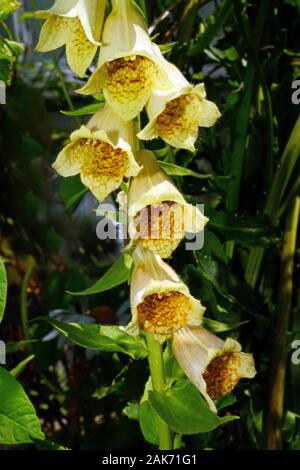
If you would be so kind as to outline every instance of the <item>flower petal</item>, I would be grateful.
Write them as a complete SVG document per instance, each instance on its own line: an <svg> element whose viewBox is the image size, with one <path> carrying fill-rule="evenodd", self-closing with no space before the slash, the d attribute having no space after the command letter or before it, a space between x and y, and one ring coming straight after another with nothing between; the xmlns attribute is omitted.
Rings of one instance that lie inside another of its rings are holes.
<svg viewBox="0 0 300 470"><path fill-rule="evenodd" d="M142 168L140 172L131 183L128 195L128 210L129 220L128 229L131 240L131 246L138 241L145 248L150 250L164 258L169 258L184 237L184 232L196 233L202 230L207 222L207 220L197 208L186 203L185 199L165 173L158 165L154 154L150 151L143 150L139 154L138 161Z"/></svg>
<svg viewBox="0 0 300 470"><path fill-rule="evenodd" d="M72 20L65 18L53 15L48 18L42 26L38 43L35 49L40 52L47 52L61 47L69 41L72 36Z"/></svg>
<svg viewBox="0 0 300 470"><path fill-rule="evenodd" d="M185 204L184 209L184 226L185 232L192 233L197 233L203 230L208 221L209 221L196 206L189 204Z"/></svg>
<svg viewBox="0 0 300 470"><path fill-rule="evenodd" d="M113 8L105 23L103 34L98 67L86 85L77 92L84 94L89 94L97 92L102 88L107 101L117 114L127 121L134 118L143 108L149 99L152 87L170 87L170 82L163 66L165 60L162 55L158 46L152 43L147 32L142 18L134 8L131 0L114 0Z"/></svg>
<svg viewBox="0 0 300 470"><path fill-rule="evenodd" d="M128 169L128 154L119 148L115 149L113 146L106 142L94 138L92 139L88 139L82 142L81 150L86 156L80 170L81 179L84 185L87 186L94 195L101 203L108 195L119 187Z"/></svg>
<svg viewBox="0 0 300 470"><path fill-rule="evenodd" d="M80 20L85 33L90 42L98 45L101 37L105 11L105 0L79 0L78 5L77 14Z"/></svg>
<svg viewBox="0 0 300 470"><path fill-rule="evenodd" d="M52 166L61 176L66 177L74 176L80 173L80 171L83 159L80 149L78 150L76 142L72 142L63 149L59 154L56 160Z"/></svg>
<svg viewBox="0 0 300 470"><path fill-rule="evenodd" d="M256 374L253 357L251 354L242 353L240 344L235 340L227 338L225 342L212 333L201 327L185 327L176 332L173 338L173 342L172 347L175 357L185 373L191 381L196 386L207 401L212 411L216 412L216 408L213 400L230 393L241 378L253 378Z"/></svg>
<svg viewBox="0 0 300 470"><path fill-rule="evenodd" d="M179 204L185 204L185 199L175 186L174 184L161 168L158 166L156 158L153 152L146 150L142 150L138 155L138 162L143 168L137 177L131 183L129 194L129 215L133 217L144 208L150 205L158 205L165 201L171 201L176 202Z"/></svg>
<svg viewBox="0 0 300 470"><path fill-rule="evenodd" d="M80 0L56 0L53 6L47 10L39 11L35 14L41 17L43 17L40 15L50 15L48 14L63 16L73 17L77 16L78 12L78 4Z"/></svg>
<svg viewBox="0 0 300 470"><path fill-rule="evenodd" d="M90 120L87 126L95 136L111 144L115 149L119 148L125 151L128 157L128 169L124 176L128 177L136 176L140 172L141 168L136 161L134 155L135 138L134 137L134 123L131 121L125 122L117 115L114 112L107 104L104 109L94 115Z"/></svg>
<svg viewBox="0 0 300 470"><path fill-rule="evenodd" d="M199 301L191 296L187 287L180 279L173 269L161 260L159 256L152 253L151 251L145 250L139 246L134 252L134 268L131 283L131 299L132 321L125 329L131 334L138 334L139 328L147 332L153 333L156 339L161 342L170 337L176 330L185 325L200 325L205 310Z"/></svg>
<svg viewBox="0 0 300 470"><path fill-rule="evenodd" d="M105 74L105 70L104 67L96 69L96 70L91 76L85 85L75 92L83 95L87 95L99 93L103 88L105 83L106 73Z"/></svg>
<svg viewBox="0 0 300 470"><path fill-rule="evenodd" d="M84 76L89 66L90 66L97 51L97 46L89 41L86 35L81 23L78 18L73 18L68 21L72 21L72 36L67 42L66 46L66 50L67 60L70 67L73 72L80 77Z"/></svg>
<svg viewBox="0 0 300 470"><path fill-rule="evenodd" d="M103 92L106 100L116 113L126 121L134 119L142 110L146 104L150 96L153 83L153 78L156 73L156 65L148 58L140 55L117 59L105 65L106 69L106 79L103 88Z"/></svg>

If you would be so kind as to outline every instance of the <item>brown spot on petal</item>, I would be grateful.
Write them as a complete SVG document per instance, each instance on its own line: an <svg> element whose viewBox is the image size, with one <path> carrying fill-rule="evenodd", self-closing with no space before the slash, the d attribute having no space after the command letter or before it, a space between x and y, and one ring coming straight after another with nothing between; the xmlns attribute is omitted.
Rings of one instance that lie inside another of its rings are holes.
<svg viewBox="0 0 300 470"><path fill-rule="evenodd" d="M239 353L226 353L212 360L212 362L208 366L203 376L207 386L207 394L213 399L217 399L230 393L234 389L241 377L239 370L242 360Z"/></svg>
<svg viewBox="0 0 300 470"><path fill-rule="evenodd" d="M140 328L144 330L145 332L168 337L187 323L188 312L191 310L191 302L189 298L180 292L174 291L160 294L156 293L149 296L138 306L138 319Z"/></svg>

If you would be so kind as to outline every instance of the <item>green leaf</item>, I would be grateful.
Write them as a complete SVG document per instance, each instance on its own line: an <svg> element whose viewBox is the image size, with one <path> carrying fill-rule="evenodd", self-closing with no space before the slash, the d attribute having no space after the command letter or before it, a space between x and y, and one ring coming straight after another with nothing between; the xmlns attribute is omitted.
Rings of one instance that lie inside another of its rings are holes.
<svg viewBox="0 0 300 470"><path fill-rule="evenodd" d="M18 378L21 373L23 372L26 367L28 363L34 359L35 355L31 355L22 361L15 367L11 370L10 369L10 374L16 378Z"/></svg>
<svg viewBox="0 0 300 470"><path fill-rule="evenodd" d="M170 43L160 44L159 47L162 54L166 54L172 51L174 48L178 43L179 42L172 42Z"/></svg>
<svg viewBox="0 0 300 470"><path fill-rule="evenodd" d="M24 51L24 47L23 44L13 41L7 39L3 39L0 35L0 60L6 60L10 62L11 63L15 62L16 58Z"/></svg>
<svg viewBox="0 0 300 470"><path fill-rule="evenodd" d="M14 377L9 372L2 368L0 368L0 444L12 445L19 444L31 443L33 438L43 440L44 438L39 419L31 402L22 387Z"/></svg>
<svg viewBox="0 0 300 470"><path fill-rule="evenodd" d="M51 441L46 440L42 440L33 438L32 440L38 450L55 451L64 451L71 450Z"/></svg>
<svg viewBox="0 0 300 470"><path fill-rule="evenodd" d="M154 445L158 444L157 421L157 414L150 401L146 400L142 401L139 407L139 421L142 433L146 441Z"/></svg>
<svg viewBox="0 0 300 470"><path fill-rule="evenodd" d="M237 398L233 395L226 395L216 400L216 406L218 410L218 412L230 406L231 406L237 402Z"/></svg>
<svg viewBox="0 0 300 470"><path fill-rule="evenodd" d="M21 6L21 3L15 0L0 0L0 21L4 20Z"/></svg>
<svg viewBox="0 0 300 470"><path fill-rule="evenodd" d="M2 259L0 259L0 323L2 321L6 304L7 292L7 280L6 271L4 263Z"/></svg>
<svg viewBox="0 0 300 470"><path fill-rule="evenodd" d="M212 177L212 175L208 174L200 174L191 170L187 168L176 165L168 162L162 161L158 161L158 162L160 166L168 175L173 176L192 176L199 179L208 179Z"/></svg>
<svg viewBox="0 0 300 470"><path fill-rule="evenodd" d="M128 402L124 409L122 410L123 414L129 418L129 419L137 421L139 420L139 403L135 402Z"/></svg>
<svg viewBox="0 0 300 470"><path fill-rule="evenodd" d="M186 380L177 382L175 386L163 392L149 392L149 398L153 407L160 416L170 427L174 431L178 433L188 435L209 432L226 422L238 419L238 416L233 416L219 417L210 410L206 402L193 384Z"/></svg>
<svg viewBox="0 0 300 470"><path fill-rule="evenodd" d="M67 209L76 204L88 191L88 190L82 183L79 176L73 176L75 177L64 178L61 180L60 193L64 203Z"/></svg>
<svg viewBox="0 0 300 470"><path fill-rule="evenodd" d="M101 293L107 291L124 283L129 281L129 275L132 263L132 259L130 255L126 254L116 261L106 273L91 287L83 291L79 292L68 292L75 296L83 296L96 294Z"/></svg>
<svg viewBox="0 0 300 470"><path fill-rule="evenodd" d="M9 354L23 349L27 346L34 343L38 342L38 340L25 340L17 342L13 343L8 343L6 346L6 353Z"/></svg>
<svg viewBox="0 0 300 470"><path fill-rule="evenodd" d="M62 114L69 116L79 116L92 115L103 109L104 105L105 105L104 101L85 106L76 110L72 111L61 111Z"/></svg>
<svg viewBox="0 0 300 470"><path fill-rule="evenodd" d="M10 75L9 73L10 61L1 59L0 62L0 81L2 81L6 83L9 81Z"/></svg>
<svg viewBox="0 0 300 470"><path fill-rule="evenodd" d="M206 215L209 219L209 229L213 228L219 232L221 236L227 240L231 240L239 242L244 245L249 246L256 246L261 245L268 246L277 242L279 239L275 231L256 218L250 217L236 217L224 211L217 211L207 207L206 210Z"/></svg>
<svg viewBox="0 0 300 470"><path fill-rule="evenodd" d="M248 323L249 321L250 320L243 321L238 323L230 324L223 323L218 321L207 318L203 318L203 326L214 333L220 333L230 331L238 328Z"/></svg>
<svg viewBox="0 0 300 470"><path fill-rule="evenodd" d="M62 334L69 339L80 346L86 348L98 350L104 352L120 352L126 354L135 359L147 357L147 350L144 341L140 336L136 337L131 336L118 326L103 326L92 324L66 323L44 317L43 319L48 322Z"/></svg>
<svg viewBox="0 0 300 470"><path fill-rule="evenodd" d="M233 10L232 0L225 0L220 8L217 9L217 14L211 23L207 28L204 33L200 35L195 41L192 41L188 51L188 56L191 57L197 56L207 48L210 44L217 36L224 26L231 15Z"/></svg>
<svg viewBox="0 0 300 470"><path fill-rule="evenodd" d="M97 399L100 400L108 396L113 394L117 395L124 386L124 380L125 382L124 376L121 380L113 382L111 385L107 386L103 386L99 388L93 393L92 397Z"/></svg>

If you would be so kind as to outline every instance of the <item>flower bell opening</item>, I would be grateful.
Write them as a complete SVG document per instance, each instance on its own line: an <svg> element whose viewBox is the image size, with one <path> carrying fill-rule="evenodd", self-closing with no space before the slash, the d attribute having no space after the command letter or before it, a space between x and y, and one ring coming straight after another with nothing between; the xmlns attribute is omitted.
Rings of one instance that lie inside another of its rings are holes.
<svg viewBox="0 0 300 470"><path fill-rule="evenodd" d="M240 380L244 376L241 372L242 360L241 353L228 352L212 360L212 361L208 366L203 376L206 383L208 395L213 399L217 399L223 396L230 394Z"/></svg>
<svg viewBox="0 0 300 470"><path fill-rule="evenodd" d="M174 147L191 149L198 134L199 112L200 98L195 93L189 93L170 101L166 106L165 110L157 117L156 124L156 131L161 138Z"/></svg>
<svg viewBox="0 0 300 470"><path fill-rule="evenodd" d="M188 313L192 308L190 299L182 293L175 291L159 294L157 293L147 296L144 300L138 307L138 318L139 326L143 331L164 337L169 337L176 331L187 323Z"/></svg>
<svg viewBox="0 0 300 470"><path fill-rule="evenodd" d="M143 247L152 251L164 258L169 258L184 237L184 206L170 201L166 201L159 205L150 205L143 209L135 218L135 227L137 234L137 239L140 240Z"/></svg>
<svg viewBox="0 0 300 470"><path fill-rule="evenodd" d="M102 175L119 178L124 176L128 168L128 157L125 151L121 149L114 149L109 143L94 139L82 139L76 146L76 151L86 155L87 158L82 166L82 170L86 176L98 175Z"/></svg>
<svg viewBox="0 0 300 470"><path fill-rule="evenodd" d="M86 139L82 138L69 147L68 152L68 158L74 162L81 162L79 170L82 181L100 201L104 199L110 193L119 187L128 169L129 162L127 153L123 150L119 148L115 148L108 143L97 139Z"/></svg>
<svg viewBox="0 0 300 470"><path fill-rule="evenodd" d="M103 88L104 95L107 101L112 107L116 113L125 119L130 120L136 117L142 110L149 98L157 67L149 58L139 55L135 55L117 59L107 63L105 66L105 84Z"/></svg>
<svg viewBox="0 0 300 470"><path fill-rule="evenodd" d="M119 187L128 168L128 155L121 149L115 149L108 143L94 139L88 139L78 142L76 151L86 155L81 168L81 178L83 183L88 186L91 191L97 196L101 195L116 189Z"/></svg>

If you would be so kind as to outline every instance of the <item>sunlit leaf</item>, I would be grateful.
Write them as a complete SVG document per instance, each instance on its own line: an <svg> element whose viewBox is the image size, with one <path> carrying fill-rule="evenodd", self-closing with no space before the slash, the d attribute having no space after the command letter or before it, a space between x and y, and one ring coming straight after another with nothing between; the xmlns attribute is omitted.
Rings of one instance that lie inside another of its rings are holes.
<svg viewBox="0 0 300 470"><path fill-rule="evenodd" d="M39 419L31 402L22 387L14 377L8 372L4 368L0 368L0 444L22 444L32 442L32 438L43 440L44 438Z"/></svg>
<svg viewBox="0 0 300 470"><path fill-rule="evenodd" d="M92 324L66 323L51 319L46 317L43 319L47 321L62 334L69 339L80 346L87 348L105 352L120 352L128 355L133 358L144 358L147 354L147 350L144 341L140 336L136 337L130 336L119 326L103 326Z"/></svg>
<svg viewBox="0 0 300 470"><path fill-rule="evenodd" d="M30 356L26 358L22 361L16 366L12 369L10 370L10 374L14 376L16 378L18 378L22 372L23 372L27 365L27 364L33 360L35 356L34 355L30 355Z"/></svg>
<svg viewBox="0 0 300 470"><path fill-rule="evenodd" d="M191 170L188 169L168 162L162 161L158 161L158 162L160 166L168 175L173 176L192 176L199 179L207 179L211 178L211 175L204 174L200 174Z"/></svg>
<svg viewBox="0 0 300 470"><path fill-rule="evenodd" d="M105 103L98 102L78 109L73 111L61 111L62 114L70 116L79 116L92 115L104 108Z"/></svg>
<svg viewBox="0 0 300 470"><path fill-rule="evenodd" d="M163 392L149 392L149 398L151 403L156 411L164 421L166 421L172 430L180 434L184 434L188 435L212 431L220 425L233 420L238 419L238 417L234 416L219 417L210 410L206 402L202 397L197 389L188 380L179 382L171 388Z"/></svg>
<svg viewBox="0 0 300 470"><path fill-rule="evenodd" d="M129 276L132 260L130 256L126 254L116 261L113 265L94 285L87 289L81 292L69 292L73 295L78 296L83 296L96 294L101 293L107 291L124 283L129 281Z"/></svg>

